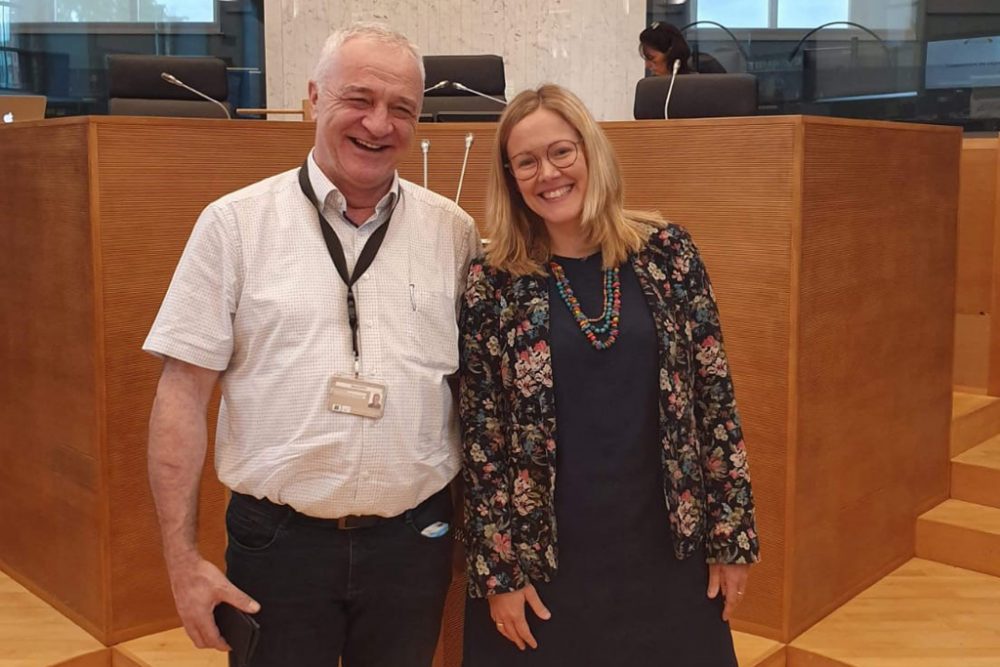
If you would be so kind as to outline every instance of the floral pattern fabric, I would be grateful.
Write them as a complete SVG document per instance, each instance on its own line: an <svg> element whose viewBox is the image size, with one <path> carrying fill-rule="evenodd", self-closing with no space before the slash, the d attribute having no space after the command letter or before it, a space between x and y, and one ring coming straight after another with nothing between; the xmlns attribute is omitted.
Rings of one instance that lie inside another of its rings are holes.
<svg viewBox="0 0 1000 667"><path fill-rule="evenodd" d="M470 596L479 597L516 590L534 581L550 581L558 566L558 552L555 498L557 435L549 330L548 280L542 276L511 277L479 260L472 262L460 319L461 377L459 406L464 447L465 539ZM656 324L660 360L659 414L665 501L677 557L686 558L703 544L709 563L753 563L760 557L746 452L714 296L707 273L689 233L674 224L652 231L645 248L629 257Z"/></svg>

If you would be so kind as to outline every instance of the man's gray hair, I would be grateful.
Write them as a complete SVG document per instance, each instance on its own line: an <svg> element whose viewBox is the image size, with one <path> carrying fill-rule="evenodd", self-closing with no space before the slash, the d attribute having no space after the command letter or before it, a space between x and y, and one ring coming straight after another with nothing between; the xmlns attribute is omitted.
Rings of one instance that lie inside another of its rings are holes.
<svg viewBox="0 0 1000 667"><path fill-rule="evenodd" d="M364 38L385 44L398 47L408 52L414 59L418 67L422 84L425 78L425 71L422 56L418 47L404 35L394 30L385 24L374 22L357 22L348 27L336 31L327 38L313 73L313 81L321 83L326 76L333 57L346 42L356 38Z"/></svg>

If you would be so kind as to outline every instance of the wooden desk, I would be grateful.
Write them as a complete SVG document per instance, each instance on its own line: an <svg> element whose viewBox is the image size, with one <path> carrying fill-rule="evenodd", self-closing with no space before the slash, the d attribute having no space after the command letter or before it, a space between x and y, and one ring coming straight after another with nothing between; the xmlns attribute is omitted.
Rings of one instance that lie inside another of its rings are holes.
<svg viewBox="0 0 1000 667"><path fill-rule="evenodd" d="M736 628L785 642L913 555L915 515L947 497L955 265L955 228L961 134L953 128L801 117L754 118L606 123L622 162L630 207L657 209L689 228L703 251L716 288L748 440L765 560L755 568ZM146 424L160 364L139 351L191 227L204 204L225 193L301 162L312 141L313 125L305 123L88 117L0 127L0 332L0 536L0 566L109 644L176 625L161 556L145 465ZM421 182L420 138L430 138L430 187L454 197L466 131L476 135L460 203L481 221L492 124L422 125L401 173ZM223 491L207 470L201 498L202 546L217 561L223 548ZM454 663L461 596L457 583L448 614L448 665Z"/></svg>

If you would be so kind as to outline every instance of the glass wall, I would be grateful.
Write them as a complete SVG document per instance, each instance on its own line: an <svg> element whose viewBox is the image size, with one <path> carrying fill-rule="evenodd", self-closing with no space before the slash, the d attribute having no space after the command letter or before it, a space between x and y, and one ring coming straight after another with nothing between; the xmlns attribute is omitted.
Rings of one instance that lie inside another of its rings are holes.
<svg viewBox="0 0 1000 667"><path fill-rule="evenodd" d="M47 96L47 116L107 113L107 56L114 54L146 54L184 56L211 55L223 59L229 68L229 102L235 107L265 107L263 0L0 0L0 94L39 94Z"/></svg>
<svg viewBox="0 0 1000 667"><path fill-rule="evenodd" d="M715 59L729 72L749 72L757 76L760 114L810 114L954 124L975 132L1000 130L1000 2L993 0L725 0L649 0L647 21L666 21L683 30L697 61Z"/></svg>

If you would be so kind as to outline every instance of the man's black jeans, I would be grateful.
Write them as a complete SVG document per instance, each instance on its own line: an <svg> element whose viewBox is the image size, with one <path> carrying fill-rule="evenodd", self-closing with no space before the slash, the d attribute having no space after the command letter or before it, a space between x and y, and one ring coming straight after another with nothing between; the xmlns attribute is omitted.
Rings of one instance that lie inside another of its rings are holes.
<svg viewBox="0 0 1000 667"><path fill-rule="evenodd" d="M226 553L227 573L230 580L262 605L255 617L262 627L251 667L337 667L340 658L344 667L430 667L438 637L443 606L451 575L453 539L450 532L443 537L431 538L421 535L419 529L436 520L450 522L452 509L447 488L405 515L364 528L338 529L336 521L307 517L286 506L233 493L226 516L229 541Z"/></svg>

